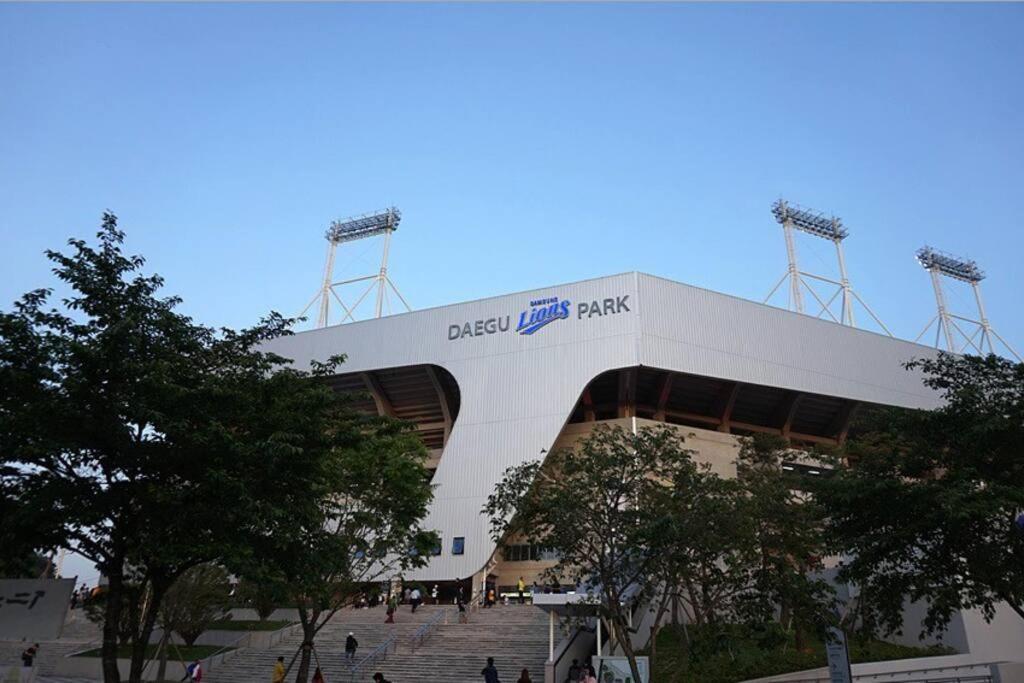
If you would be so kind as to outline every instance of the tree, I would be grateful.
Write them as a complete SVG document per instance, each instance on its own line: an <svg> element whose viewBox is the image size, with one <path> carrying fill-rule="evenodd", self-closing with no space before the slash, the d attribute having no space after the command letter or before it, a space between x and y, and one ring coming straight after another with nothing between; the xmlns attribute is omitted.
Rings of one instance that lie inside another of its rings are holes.
<svg viewBox="0 0 1024 683"><path fill-rule="evenodd" d="M635 680L641 680L630 638L629 611L655 590L656 539L664 519L657 511L656 501L663 500L676 482L686 479L694 468L690 451L684 448L682 438L670 427L643 428L632 434L617 426L598 426L574 447L552 451L543 464L537 461L509 468L482 510L491 520L492 538L499 543L510 534L521 533L532 543L553 549L560 559L550 573L598 593L600 616L608 622L611 633L628 659Z"/></svg>
<svg viewBox="0 0 1024 683"><path fill-rule="evenodd" d="M756 554L756 564L751 573L752 580L738 608L747 620L761 623L771 621L778 607L778 620L787 631L792 628L797 649L805 648L805 631L821 632L834 621L835 597L833 588L823 579L814 575L822 569L826 550L823 513L816 499L801 490L802 486L784 467L789 463L799 463L808 457L804 452L793 449L783 437L766 434L757 434L742 439L737 465L738 479L744 495L744 512L753 527L753 548Z"/></svg>
<svg viewBox="0 0 1024 683"><path fill-rule="evenodd" d="M820 482L816 495L828 514L833 550L846 556L839 578L856 583L860 590L859 614L867 631L895 632L901 629L904 600L927 602L924 633L940 632L959 609L979 608L989 620L1002 601L1024 619L1024 538L1016 524L1024 504L1024 366L992 355L985 357L940 354L937 358L912 361L906 367L923 372L923 383L941 394L945 404L933 411L879 410L861 424L842 452L847 464L838 468L836 477Z"/></svg>
<svg viewBox="0 0 1024 683"><path fill-rule="evenodd" d="M323 452L324 473L319 487L308 492L306 503L314 508L317 514L282 518L264 534L253 538L253 562L240 567L244 580L266 585L268 590L280 590L297 606L303 632L296 682L306 683L318 633L339 609L351 604L367 583L393 577L408 569L424 566L439 540L437 534L423 529L421 524L433 495L425 469L426 450L410 425L390 418L361 415L339 401L333 409L306 415L315 426L309 433L322 435L319 442L304 445L309 452Z"/></svg>
<svg viewBox="0 0 1024 683"><path fill-rule="evenodd" d="M286 587L273 581L258 581L243 577L238 585L236 596L241 603L254 609L260 621L265 621L272 615L275 609L286 605L288 600Z"/></svg>
<svg viewBox="0 0 1024 683"><path fill-rule="evenodd" d="M287 360L260 350L262 342L288 333L291 322L273 314L252 329L215 331L176 311L180 299L159 296L162 278L140 274L144 259L122 253L123 235L113 214L106 213L95 248L78 239L69 241L73 253L46 252L68 294L52 308L50 289L31 291L0 317L0 485L4 506L17 512L5 531L15 548L67 547L94 561L108 581L104 603L102 660L105 682L119 682L116 660L119 628L132 644L130 682L139 681L161 602L177 578L194 566L219 559L234 561L248 552L244 542L250 530L268 527L283 517L297 518L312 508L303 501L323 469L314 462L325 454L301 450L308 421L286 422L298 414L292 408L330 402L331 391L302 372L283 369Z"/></svg>
<svg viewBox="0 0 1024 683"><path fill-rule="evenodd" d="M222 567L211 563L196 566L179 576L165 595L159 610L158 623L163 632L159 648L160 660L157 679L164 680L172 633L177 633L187 646L192 646L213 621L225 618L230 591L228 574Z"/></svg>
<svg viewBox="0 0 1024 683"><path fill-rule="evenodd" d="M665 499L653 504L664 518L655 538L656 569L664 586L652 628L651 645L653 649L664 616L671 606L674 624L680 622L678 613L681 606L687 621L699 626L735 619L737 612L733 602L749 588L756 558L753 521L747 513L746 499L738 480L721 478L708 466L679 469L680 478L664 491Z"/></svg>

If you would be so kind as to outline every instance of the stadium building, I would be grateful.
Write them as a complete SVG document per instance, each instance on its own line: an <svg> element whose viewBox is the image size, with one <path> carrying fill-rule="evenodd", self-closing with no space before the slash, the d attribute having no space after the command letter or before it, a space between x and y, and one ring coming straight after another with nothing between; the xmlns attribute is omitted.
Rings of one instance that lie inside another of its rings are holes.
<svg viewBox="0 0 1024 683"><path fill-rule="evenodd" d="M429 449L435 498L424 526L442 534L442 547L425 568L409 573L406 578L445 585L457 578L472 577L475 591L490 583L500 589L513 586L520 575L530 582L550 561L542 550L509 540L497 547L481 508L506 469L573 442L601 423L617 423L631 429L654 423L676 424L699 459L726 476L733 474L739 436L759 431L779 434L798 444L841 444L856 411L867 404L933 409L940 399L901 365L912 358L934 355L934 349L672 281L633 272L309 331L274 341L268 348L304 366L337 353L348 354L343 373L332 380L338 389L361 392L367 397L363 408L414 422Z"/></svg>

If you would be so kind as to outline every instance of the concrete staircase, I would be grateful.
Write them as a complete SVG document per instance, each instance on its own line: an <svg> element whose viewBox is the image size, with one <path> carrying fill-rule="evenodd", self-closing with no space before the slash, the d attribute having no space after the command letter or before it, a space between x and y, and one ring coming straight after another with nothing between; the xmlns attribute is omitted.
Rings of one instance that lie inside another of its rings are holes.
<svg viewBox="0 0 1024 683"><path fill-rule="evenodd" d="M321 631L316 640L320 663L327 683L369 682L374 672L380 671L393 683L478 683L483 680L480 672L489 656L493 656L503 682L514 683L525 667L534 681L541 681L548 650L548 622L545 612L530 606L511 605L479 610L470 615L468 624L458 624L455 608L449 606L449 623L440 622L435 630L414 653L410 646L410 637L445 606L422 606L414 616L406 605L396 614L396 624L384 624L384 608L340 611ZM256 681L269 682L274 663L279 655L290 661L302 639L297 632L271 649L243 651L224 664L208 672L204 679L210 683L248 683ZM353 677L344 660L344 641L350 630L360 643L357 659L368 654L391 634L397 635L398 651L390 653L384 661ZM288 677L293 679L294 667Z"/></svg>
<svg viewBox="0 0 1024 683"><path fill-rule="evenodd" d="M52 676L56 661L60 658L72 653L92 647L98 647L102 639L101 627L87 620L83 609L69 611L60 639L51 641L40 641L40 650L35 660L38 677ZM0 641L0 663L11 664L21 664L20 655L32 643L19 641Z"/></svg>

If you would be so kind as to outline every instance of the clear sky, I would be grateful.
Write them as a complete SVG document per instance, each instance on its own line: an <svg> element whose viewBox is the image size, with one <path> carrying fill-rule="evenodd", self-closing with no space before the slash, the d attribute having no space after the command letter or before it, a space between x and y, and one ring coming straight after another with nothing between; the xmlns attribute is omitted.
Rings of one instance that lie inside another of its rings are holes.
<svg viewBox="0 0 1024 683"><path fill-rule="evenodd" d="M373 5L2 5L0 19L0 308L28 289L52 283L42 251L94 232L104 208L119 214L132 251L143 253L198 319L214 325L245 326L270 309L295 315L319 286L324 256L323 230L330 220L395 204L405 213L392 250L393 277L415 309L636 269L752 299L761 299L785 269L784 240L768 209L779 196L841 216L851 231L846 253L853 285L898 336L914 338L934 312L930 283L912 253L924 243L974 258L991 274L983 286L992 323L1019 350L1024 350L1019 260L1024 252L1024 5L1019 4ZM832 268L831 245L805 237L797 246L807 269ZM368 243L340 251L338 276L372 267ZM968 291L949 294L954 309L972 306Z"/></svg>

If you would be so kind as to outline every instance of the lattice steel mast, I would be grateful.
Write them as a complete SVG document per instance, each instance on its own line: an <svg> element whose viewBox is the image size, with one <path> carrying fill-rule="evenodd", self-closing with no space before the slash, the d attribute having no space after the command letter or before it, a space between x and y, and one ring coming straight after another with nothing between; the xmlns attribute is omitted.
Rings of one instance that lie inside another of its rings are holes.
<svg viewBox="0 0 1024 683"><path fill-rule="evenodd" d="M935 348L940 348L940 337L945 340L946 350L956 353L964 353L970 349L981 355L995 352L993 339L998 340L1007 351L1019 362L1023 359L992 327L986 315L980 291L980 282L986 275L973 260L962 259L924 245L916 254L917 261L929 272L938 311L914 341L919 341L936 322ZM978 318L974 319L952 313L946 302L941 275L970 285L975 299ZM974 331L969 336L956 321L968 323L974 326ZM963 338L963 344L957 345L957 332Z"/></svg>
<svg viewBox="0 0 1024 683"><path fill-rule="evenodd" d="M391 235L397 229L402 214L395 206L382 211L358 216L341 221L332 221L325 235L328 242L327 258L321 287L301 313L300 318L319 300L317 327L324 327L329 324L331 302L332 298L340 305L344 313L341 323L354 319L355 312L370 292L376 289L375 318L383 316L383 307L387 299L388 287L395 294L407 310L412 310L388 275L387 268ZM380 235L384 237L380 266L376 273L334 282L333 277L336 249L339 244ZM344 286L369 281L369 285L350 307L339 296L338 289Z"/></svg>
<svg viewBox="0 0 1024 683"><path fill-rule="evenodd" d="M805 313L803 294L805 288L821 306L815 317L821 317L826 313L834 322L855 327L853 301L857 301L886 334L892 336L891 332L852 288L847 272L842 242L849 234L839 218L826 216L788 203L780 198L772 206L772 212L777 222L782 226L786 245L788 264L787 271L763 300L766 304L784 282L789 281L789 292L788 307L800 313ZM839 281L830 278L800 270L798 265L794 231L797 230L831 241L835 247L840 277ZM804 278L810 278L837 287L831 297L825 301ZM841 305L838 318L832 310L836 298L840 298Z"/></svg>

